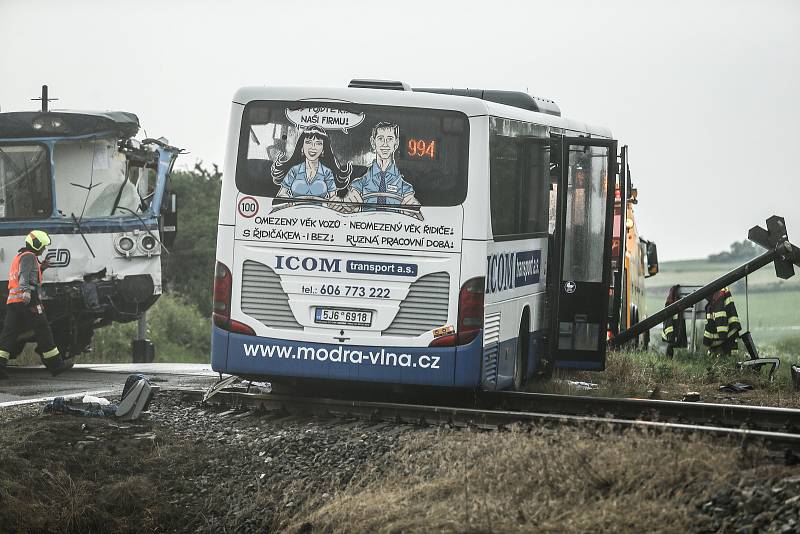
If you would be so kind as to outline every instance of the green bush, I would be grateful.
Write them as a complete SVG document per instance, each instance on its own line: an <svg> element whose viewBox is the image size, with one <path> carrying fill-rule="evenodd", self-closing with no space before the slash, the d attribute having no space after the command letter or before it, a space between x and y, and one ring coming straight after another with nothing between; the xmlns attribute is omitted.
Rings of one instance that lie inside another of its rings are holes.
<svg viewBox="0 0 800 534"><path fill-rule="evenodd" d="M210 357L210 320L202 316L195 306L187 302L183 297L173 294L164 294L147 313L147 336L156 346L156 361L208 363ZM116 324L96 330L93 342L93 351L80 357L79 362L107 363L126 362L131 361L131 342L136 335L138 326L136 322L121 324Z"/></svg>

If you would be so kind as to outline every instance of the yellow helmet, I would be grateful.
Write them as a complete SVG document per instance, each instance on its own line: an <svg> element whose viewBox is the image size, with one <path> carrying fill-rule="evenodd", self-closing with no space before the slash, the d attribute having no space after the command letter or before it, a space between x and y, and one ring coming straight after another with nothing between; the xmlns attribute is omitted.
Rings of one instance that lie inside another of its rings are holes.
<svg viewBox="0 0 800 534"><path fill-rule="evenodd" d="M27 235L26 239L26 243L33 251L38 253L44 250L44 248L51 244L51 240L49 236L46 232L39 230L33 230Z"/></svg>

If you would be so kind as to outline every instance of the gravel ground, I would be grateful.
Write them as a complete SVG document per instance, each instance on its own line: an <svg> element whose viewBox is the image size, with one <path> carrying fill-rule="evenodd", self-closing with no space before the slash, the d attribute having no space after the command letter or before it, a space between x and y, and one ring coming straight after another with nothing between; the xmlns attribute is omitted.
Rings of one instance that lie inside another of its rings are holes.
<svg viewBox="0 0 800 534"><path fill-rule="evenodd" d="M436 429L353 420L288 417L254 411L225 410L183 401L179 392L164 392L154 400L149 419L127 424L113 419L40 414L35 406L0 409L0 532L235 532L314 531L348 531L347 523L304 522L318 510L340 509L339 502L370 491L363 481L380 484L384 474L400 488L407 466L422 474L421 489L427 484L425 477L448 467L424 462L445 438L474 443L466 449L479 458L498 453L478 445L498 440L461 438ZM800 523L800 471L774 460L763 469L751 469L742 477L732 464L725 485L713 486L707 494L687 495L697 532L796 532ZM561 436L554 430L543 439L559 451L567 451ZM613 431L607 437L595 436L598 448L623 438ZM674 447L667 442L651 452L662 457ZM369 513L379 517L383 510L379 503ZM652 464L652 456L645 453L639 461ZM637 480L637 466L631 465L632 480ZM564 434L574 440L580 433L572 431ZM409 457L420 464L405 464ZM523 431L518 439L530 440ZM538 455L552 454L543 450Z"/></svg>
<svg viewBox="0 0 800 534"><path fill-rule="evenodd" d="M744 482L738 486L725 487L712 498L699 507L705 524L704 532L769 533L777 533L784 534L800 532L800 475L786 477L772 477L765 480Z"/></svg>
<svg viewBox="0 0 800 534"><path fill-rule="evenodd" d="M236 532L259 532L280 527L293 518L293 509L306 505L308 499L320 499L320 504L347 485L355 474L369 465L370 470L380 469L389 459L387 454L396 447L401 435L417 431L408 426L394 427L386 424L372 425L363 421L324 420L290 417L279 418L251 411L222 411L181 404L173 397L166 397L153 410L153 422L170 429L179 440L208 448L207 456L191 464L191 470L187 473L177 458L172 468L186 475L166 485L165 490L176 497L175 504L192 512L191 531L220 532L236 525Z"/></svg>
<svg viewBox="0 0 800 534"><path fill-rule="evenodd" d="M282 418L254 412L221 411L181 402L180 394L167 392L154 399L149 420L124 425L112 418L85 418L62 415L39 415L36 408L28 406L0 410L0 517L0 532L33 531L58 532L263 532L281 530L310 499L317 499L321 505L346 486L356 472L381 470L404 434L426 432L410 426L373 425L364 421ZM55 504L66 493L70 503Z"/></svg>

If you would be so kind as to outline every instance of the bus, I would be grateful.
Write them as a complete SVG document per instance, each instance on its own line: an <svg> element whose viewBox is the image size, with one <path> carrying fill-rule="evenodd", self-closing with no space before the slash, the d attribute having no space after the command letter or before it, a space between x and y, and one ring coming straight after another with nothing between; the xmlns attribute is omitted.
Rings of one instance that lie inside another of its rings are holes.
<svg viewBox="0 0 800 534"><path fill-rule="evenodd" d="M161 294L161 245L170 246L176 232L177 208L175 195L169 191L169 175L180 150L169 145L165 138L136 140L140 125L136 114L122 111L73 111L48 109L45 85L42 111L0 112L0 271L6 275L17 252L24 244L26 235L33 229L45 230L53 240L44 257L50 267L43 273L42 296L55 341L62 356L71 364L77 356L89 350L95 330L115 322L127 322L139 319ZM15 359L32 337L31 332L21 337L10 358ZM7 282L0 282L3 289L2 302L6 302ZM134 344L134 356L142 344ZM0 318L5 316L3 304L0 308Z"/></svg>
<svg viewBox="0 0 800 534"><path fill-rule="evenodd" d="M636 324L647 317L645 289L645 279L656 275L659 271L656 244L641 237L634 207L638 206L638 189L633 186L630 173L629 156L629 147L623 146L620 151L620 161L618 179L615 190L614 216L612 240L612 281L608 336L612 337ZM649 330L631 340L630 344L635 347L641 346L646 350L649 344Z"/></svg>
<svg viewBox="0 0 800 534"><path fill-rule="evenodd" d="M404 82L356 80L342 88L250 87L237 91L232 104L218 222L211 361L214 371L275 382L330 381L498 390L522 388L529 376L554 368L604 370L608 313L613 202L617 168L617 144L609 130L562 117L555 102L516 92L460 89L412 88Z"/></svg>

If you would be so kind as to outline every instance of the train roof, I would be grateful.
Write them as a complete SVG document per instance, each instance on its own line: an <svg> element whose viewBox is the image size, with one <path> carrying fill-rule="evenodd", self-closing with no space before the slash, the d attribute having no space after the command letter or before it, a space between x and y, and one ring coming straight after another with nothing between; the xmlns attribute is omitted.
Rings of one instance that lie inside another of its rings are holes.
<svg viewBox="0 0 800 534"><path fill-rule="evenodd" d="M37 111L32 111L0 113L0 139L17 138L38 138L71 137L111 132L122 138L132 137L136 135L140 126L138 117L133 113L121 111L88 111L52 110L47 112Z"/></svg>
<svg viewBox="0 0 800 534"><path fill-rule="evenodd" d="M245 105L252 101L267 100L327 102L333 104L337 102L444 109L458 110L471 117L480 116L493 116L530 122L562 129L571 132L587 133L593 136L612 138L611 131L607 128L590 125L584 122L560 116L560 111L554 102L529 96L524 93L497 91L422 88L415 90L403 84L395 87L370 87L364 86L342 87L292 87L270 86L243 87L236 92L233 99L235 103ZM506 104L490 100L487 96L500 100L507 95L512 95L506 101L516 105ZM537 107L545 108L539 111L533 111ZM526 100L518 95L526 95Z"/></svg>

